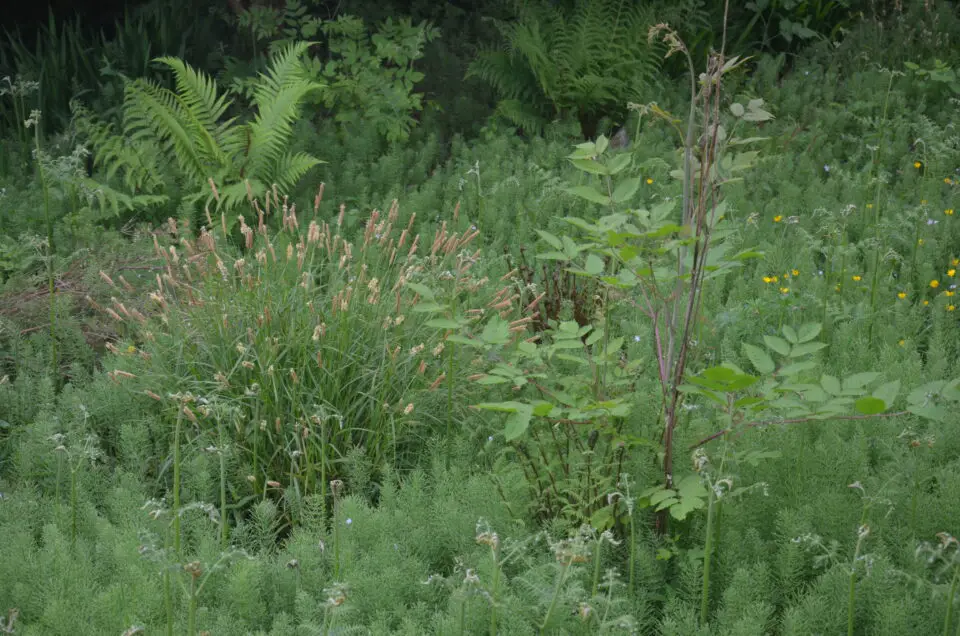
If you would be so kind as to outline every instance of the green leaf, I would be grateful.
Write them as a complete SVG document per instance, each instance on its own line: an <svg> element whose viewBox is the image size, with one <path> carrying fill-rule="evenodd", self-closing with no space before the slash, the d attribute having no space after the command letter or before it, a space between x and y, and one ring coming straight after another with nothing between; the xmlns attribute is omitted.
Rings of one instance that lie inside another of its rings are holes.
<svg viewBox="0 0 960 636"><path fill-rule="evenodd" d="M537 229L536 231L540 237L552 247L556 250L562 250L562 243L560 239L554 235L548 232L541 230Z"/></svg>
<svg viewBox="0 0 960 636"><path fill-rule="evenodd" d="M688 514L696 510L703 508L706 504L705 500L696 498L687 498L680 501L680 502L670 507L670 515L677 520L680 521L684 520Z"/></svg>
<svg viewBox="0 0 960 636"><path fill-rule="evenodd" d="M457 329L461 327L461 323L455 320L446 318L436 318L428 321L424 324L428 327L442 329Z"/></svg>
<svg viewBox="0 0 960 636"><path fill-rule="evenodd" d="M908 411L920 417L942 423L948 420L950 413L942 407L931 404L910 404L907 408Z"/></svg>
<svg viewBox="0 0 960 636"><path fill-rule="evenodd" d="M874 381L881 375L877 372L863 372L855 374L844 379L843 384L845 389L857 389L862 388Z"/></svg>
<svg viewBox="0 0 960 636"><path fill-rule="evenodd" d="M790 325L786 325L782 327L782 332L787 341L794 345L799 343L799 338L797 333Z"/></svg>
<svg viewBox="0 0 960 636"><path fill-rule="evenodd" d="M570 160L574 166L581 170L592 174L601 175L608 175L608 168L596 160L588 159L575 158Z"/></svg>
<svg viewBox="0 0 960 636"><path fill-rule="evenodd" d="M604 271L604 264L603 259L592 253L587 256L584 268L586 272L592 275L598 275Z"/></svg>
<svg viewBox="0 0 960 636"><path fill-rule="evenodd" d="M588 186L577 186L567 189L569 193L598 204L607 205L610 203L610 199L604 194L592 187Z"/></svg>
<svg viewBox="0 0 960 636"><path fill-rule="evenodd" d="M529 405L524 403L513 401L505 401L503 402L473 404L473 408L490 411L509 413L515 413L525 408L530 408L532 414L532 407Z"/></svg>
<svg viewBox="0 0 960 636"><path fill-rule="evenodd" d="M631 199L636 193L639 188L641 180L639 177L625 179L625 180L618 184L613 193L612 198L615 203L623 203Z"/></svg>
<svg viewBox="0 0 960 636"><path fill-rule="evenodd" d="M826 343L818 342L805 342L807 343L798 344L791 348L789 355L790 358L797 358L814 353L828 346Z"/></svg>
<svg viewBox="0 0 960 636"><path fill-rule="evenodd" d="M599 155L603 154L609 145L609 140L606 136L601 134L597 139L595 143L596 153Z"/></svg>
<svg viewBox="0 0 960 636"><path fill-rule="evenodd" d="M616 175L629 166L632 161L632 155L629 153L623 153L615 156L608 162L608 170L610 175Z"/></svg>
<svg viewBox="0 0 960 636"><path fill-rule="evenodd" d="M431 301L435 300L435 296L433 291L430 288L418 283L412 282L407 282L406 286L425 299Z"/></svg>
<svg viewBox="0 0 960 636"><path fill-rule="evenodd" d="M427 301L425 302L421 301L414 306L412 310L415 313L430 313L444 310L443 306L435 302Z"/></svg>
<svg viewBox="0 0 960 636"><path fill-rule="evenodd" d="M773 372L776 367L774 362L767 352L756 346L744 342L743 348L746 355L757 371L762 374L768 374Z"/></svg>
<svg viewBox="0 0 960 636"><path fill-rule="evenodd" d="M505 437L507 441L512 441L517 439L523 435L528 429L532 415L532 407L529 405L522 405L526 407L508 415L504 431Z"/></svg>
<svg viewBox="0 0 960 636"><path fill-rule="evenodd" d="M886 409L886 403L881 399L870 396L859 398L855 403L855 407L858 412L867 415L873 415L883 413Z"/></svg>
<svg viewBox="0 0 960 636"><path fill-rule="evenodd" d="M872 393L873 397L882 400L886 406L886 408L891 408L895 401L900 389L901 384L899 380L896 380L882 384Z"/></svg>
<svg viewBox="0 0 960 636"><path fill-rule="evenodd" d="M816 363L809 361L803 361L783 366L778 372L779 375L789 376L797 374L817 367Z"/></svg>
<svg viewBox="0 0 960 636"><path fill-rule="evenodd" d="M780 355L787 356L791 350L790 344L784 340L776 336L764 335L763 340L768 347Z"/></svg>
<svg viewBox="0 0 960 636"><path fill-rule="evenodd" d="M822 323L808 323L803 325L799 328L798 335L799 343L805 343L810 341L817 337L821 333L822 327Z"/></svg>
<svg viewBox="0 0 960 636"><path fill-rule="evenodd" d="M825 374L821 376L820 383L824 390L832 396L839 396L842 391L841 383L836 377Z"/></svg>
<svg viewBox="0 0 960 636"><path fill-rule="evenodd" d="M940 380L930 382L915 388L908 394L907 399L908 403L913 404L920 404L928 402L932 396L940 395L939 394L947 382Z"/></svg>

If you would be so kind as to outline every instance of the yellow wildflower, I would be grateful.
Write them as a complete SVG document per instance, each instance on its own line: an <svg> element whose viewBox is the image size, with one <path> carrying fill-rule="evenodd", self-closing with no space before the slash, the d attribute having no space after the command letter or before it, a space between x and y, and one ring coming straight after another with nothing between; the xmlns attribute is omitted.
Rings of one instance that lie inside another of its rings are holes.
<svg viewBox="0 0 960 636"><path fill-rule="evenodd" d="M773 221L776 223L777 223L781 222L783 218L782 215L777 215L773 217Z"/></svg>
<svg viewBox="0 0 960 636"><path fill-rule="evenodd" d="M898 298L902 300L906 298L907 296L907 294L906 293L901 291L897 294Z"/></svg>
<svg viewBox="0 0 960 636"><path fill-rule="evenodd" d="M951 305L953 304L946 306L946 310L951 312L955 310L955 305Z"/></svg>
<svg viewBox="0 0 960 636"><path fill-rule="evenodd" d="M918 245L922 246L923 244L924 246L924 238L923 240L922 238L918 240Z"/></svg>
<svg viewBox="0 0 960 636"><path fill-rule="evenodd" d="M950 277L954 277L956 273L956 270L951 268L947 271L947 275Z"/></svg>
<svg viewBox="0 0 960 636"><path fill-rule="evenodd" d="M952 183L951 179L949 177L945 177L944 179L944 183L948 185L951 185Z"/></svg>
<svg viewBox="0 0 960 636"><path fill-rule="evenodd" d="M869 203L866 205L867 209L872 209L874 207L873 204L874 203Z"/></svg>
<svg viewBox="0 0 960 636"><path fill-rule="evenodd" d="M955 292L951 290L948 290L944 292L944 294L945 296L950 297L954 296Z"/></svg>
<svg viewBox="0 0 960 636"><path fill-rule="evenodd" d="M654 180L651 178L647 178L646 181L647 184L650 185L654 183Z"/></svg>
<svg viewBox="0 0 960 636"><path fill-rule="evenodd" d="M960 265L960 259L956 258L953 258L951 262L952 265L956 266Z"/></svg>
<svg viewBox="0 0 960 636"><path fill-rule="evenodd" d="M853 275L852 278L853 281L858 282L862 280L862 277L859 275Z"/></svg>
<svg viewBox="0 0 960 636"><path fill-rule="evenodd" d="M768 276L764 276L762 279L764 283L769 283L773 282L774 279Z"/></svg>
<svg viewBox="0 0 960 636"><path fill-rule="evenodd" d="M904 339L900 339L898 343L901 347L905 346L906 341Z"/></svg>
<svg viewBox="0 0 960 636"><path fill-rule="evenodd" d="M783 294L788 294L790 290L789 289L788 287L782 287L778 290Z"/></svg>
<svg viewBox="0 0 960 636"><path fill-rule="evenodd" d="M913 165L914 165L914 168L919 169L922 167L922 163L919 161L915 161Z"/></svg>
<svg viewBox="0 0 960 636"><path fill-rule="evenodd" d="M944 214L948 216L953 216L954 214L954 209L950 208L944 210Z"/></svg>
<svg viewBox="0 0 960 636"><path fill-rule="evenodd" d="M793 276L799 276L800 273L798 269L793 269L791 273L792 273Z"/></svg>
<svg viewBox="0 0 960 636"><path fill-rule="evenodd" d="M929 300L924 300L922 304L924 305L922 306L928 306L929 304Z"/></svg>
<svg viewBox="0 0 960 636"><path fill-rule="evenodd" d="M940 284L938 280L935 279L930 281L929 286L934 289L940 286L938 285Z"/></svg>

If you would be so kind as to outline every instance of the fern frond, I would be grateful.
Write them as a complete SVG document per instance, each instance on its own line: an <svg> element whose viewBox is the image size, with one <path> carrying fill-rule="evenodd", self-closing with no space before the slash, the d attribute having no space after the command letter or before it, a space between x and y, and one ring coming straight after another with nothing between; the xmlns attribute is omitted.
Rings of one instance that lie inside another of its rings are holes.
<svg viewBox="0 0 960 636"><path fill-rule="evenodd" d="M81 179L81 188L86 195L91 210L100 210L102 214L93 214L94 219L106 218L105 211L113 216L119 216L123 211L135 212L168 202L167 195L129 195L92 179Z"/></svg>
<svg viewBox="0 0 960 636"><path fill-rule="evenodd" d="M315 43L309 42L295 42L288 45L273 57L270 65L266 72L259 75L260 85L269 94L278 92L283 89L291 87L302 82L309 82L313 79L309 74L306 67L302 61L302 57L310 46ZM316 87L323 87L318 83Z"/></svg>
<svg viewBox="0 0 960 636"><path fill-rule="evenodd" d="M249 124L250 134L250 144L245 173L251 175L260 175L269 172L280 158L292 134L292 125L299 113L299 108L303 98L316 87L313 83L302 81L281 89L274 94L266 86L258 87L256 100L259 109L254 121Z"/></svg>
<svg viewBox="0 0 960 636"><path fill-rule="evenodd" d="M196 70L177 57L164 56L154 60L169 66L174 72L178 95L181 101L203 129L211 133L220 132L228 123L220 124L220 120L232 103L225 94L218 97L216 84L212 78L205 74Z"/></svg>
<svg viewBox="0 0 960 636"><path fill-rule="evenodd" d="M288 153L282 156L278 162L274 172L272 181L276 183L282 190L291 190L302 177L312 168L324 162L306 153L299 152L297 153Z"/></svg>
<svg viewBox="0 0 960 636"><path fill-rule="evenodd" d="M125 98L125 112L124 133L133 140L156 139L162 150L172 156L189 178L199 182L206 178L208 171L198 143L205 135L195 118L191 117L173 92L145 79L138 79L127 86Z"/></svg>

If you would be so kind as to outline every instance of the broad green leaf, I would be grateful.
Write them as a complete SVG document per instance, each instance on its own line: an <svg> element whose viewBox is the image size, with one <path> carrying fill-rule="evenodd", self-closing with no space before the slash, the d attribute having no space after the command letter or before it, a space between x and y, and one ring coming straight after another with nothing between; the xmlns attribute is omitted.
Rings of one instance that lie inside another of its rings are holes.
<svg viewBox="0 0 960 636"><path fill-rule="evenodd" d="M784 356L789 355L791 348L790 344L784 340L776 336L764 335L763 340L768 347L777 353Z"/></svg>
<svg viewBox="0 0 960 636"><path fill-rule="evenodd" d="M799 338L797 332L790 325L786 325L782 327L782 332L787 341L794 345L799 343Z"/></svg>
<svg viewBox="0 0 960 636"><path fill-rule="evenodd" d="M507 413L515 413L525 408L530 408L532 414L532 407L529 405L521 402L511 401L500 402L482 403L473 405L473 408L483 410Z"/></svg>
<svg viewBox="0 0 960 636"><path fill-rule="evenodd" d="M744 342L743 348L746 355L756 370L762 374L768 374L773 372L776 367L774 362L767 352L756 346Z"/></svg>
<svg viewBox="0 0 960 636"><path fill-rule="evenodd" d="M844 379L843 383L844 389L855 389L862 388L874 381L881 375L877 372L863 372L855 374Z"/></svg>
<svg viewBox="0 0 960 636"><path fill-rule="evenodd" d="M858 412L867 415L873 415L883 413L886 409L886 403L881 399L870 396L859 398L855 403L855 407Z"/></svg>
<svg viewBox="0 0 960 636"><path fill-rule="evenodd" d="M537 402L533 407L533 415L540 417L546 417L552 412L556 405L548 402Z"/></svg>
<svg viewBox="0 0 960 636"><path fill-rule="evenodd" d="M609 140L606 136L601 134L597 139L595 143L596 153L599 155L603 154L609 146Z"/></svg>
<svg viewBox="0 0 960 636"><path fill-rule="evenodd" d="M507 441L512 441L517 439L523 435L528 429L532 414L532 407L529 405L522 405L526 407L508 415L504 431L505 437Z"/></svg>
<svg viewBox="0 0 960 636"><path fill-rule="evenodd" d="M939 394L947 382L940 380L930 382L915 388L908 394L907 399L908 403L913 404L922 404L928 402L932 396L939 395Z"/></svg>
<svg viewBox="0 0 960 636"><path fill-rule="evenodd" d="M619 183L612 194L612 198L615 203L623 203L631 199L636 193L639 188L641 181L639 177L635 177L626 179Z"/></svg>
<svg viewBox="0 0 960 636"><path fill-rule="evenodd" d="M483 343L467 337L456 334L454 334L447 337L447 341L451 343L460 344L476 348L482 347Z"/></svg>
<svg viewBox="0 0 960 636"><path fill-rule="evenodd" d="M907 408L908 411L920 417L942 423L946 421L949 417L950 413L947 409L933 404L910 404Z"/></svg>
<svg viewBox="0 0 960 636"><path fill-rule="evenodd" d="M695 475L687 475L675 486L678 494L683 498L706 498L708 493L703 483L699 477Z"/></svg>
<svg viewBox="0 0 960 636"><path fill-rule="evenodd" d="M809 361L803 361L783 366L778 372L779 375L789 376L797 374L817 367L816 363Z"/></svg>
<svg viewBox="0 0 960 636"><path fill-rule="evenodd" d="M685 498L678 503L670 507L670 513L672 517L681 522L689 513L702 508L705 507L706 503L704 499L694 498Z"/></svg>
<svg viewBox="0 0 960 636"><path fill-rule="evenodd" d="M588 186L576 186L568 189L568 192L589 201L603 205L608 205L610 201L609 197L592 187Z"/></svg>
<svg viewBox="0 0 960 636"><path fill-rule="evenodd" d="M504 344L510 340L509 323L504 320L499 318L499 316L495 316L485 325L480 338L485 342L491 344Z"/></svg>
<svg viewBox="0 0 960 636"><path fill-rule="evenodd" d="M883 401L887 408L891 408L895 401L900 389L901 384L899 380L895 380L883 384L873 391L872 396Z"/></svg>
<svg viewBox="0 0 960 636"><path fill-rule="evenodd" d="M598 161L590 159L575 158L570 160L574 166L581 170L592 174L601 175L607 175L608 171L607 167Z"/></svg>
<svg viewBox="0 0 960 636"><path fill-rule="evenodd" d="M595 254L591 253L586 257L584 269L587 273L594 276L604 272L604 260Z"/></svg>
<svg viewBox="0 0 960 636"><path fill-rule="evenodd" d="M952 401L960 401L960 378L951 381L941 389L941 396Z"/></svg>
<svg viewBox="0 0 960 636"><path fill-rule="evenodd" d="M425 299L431 301L435 299L434 292L430 288L418 283L412 282L407 282L406 286Z"/></svg>
<svg viewBox="0 0 960 636"><path fill-rule="evenodd" d="M479 385L486 386L509 383L513 380L510 378L494 375L485 375L477 379L476 382Z"/></svg>
<svg viewBox="0 0 960 636"><path fill-rule="evenodd" d="M560 239L554 235L548 232L541 230L537 229L536 231L540 237L552 247L556 250L562 250L562 244Z"/></svg>
<svg viewBox="0 0 960 636"><path fill-rule="evenodd" d="M663 488L655 491L648 496L648 499L651 505L656 505L668 499L676 497L676 492L670 489Z"/></svg>
<svg viewBox="0 0 960 636"><path fill-rule="evenodd" d="M838 396L841 394L842 388L839 379L833 376L824 374L821 377L820 383L824 390L831 395Z"/></svg>
<svg viewBox="0 0 960 636"><path fill-rule="evenodd" d="M446 318L435 318L426 322L425 325L432 328L445 329L456 329L461 327L461 323L455 320Z"/></svg>
<svg viewBox="0 0 960 636"><path fill-rule="evenodd" d="M629 166L632 161L632 155L629 153L622 153L613 157L608 164L608 170L610 175L616 175Z"/></svg>
<svg viewBox="0 0 960 636"><path fill-rule="evenodd" d="M599 509L592 514L590 520L591 526L598 531L603 531L612 527L615 520L613 514L613 506L611 505Z"/></svg>
<svg viewBox="0 0 960 636"><path fill-rule="evenodd" d="M805 343L810 341L817 337L821 333L822 327L822 323L808 323L801 326L798 331L798 337L799 343Z"/></svg>
<svg viewBox="0 0 960 636"><path fill-rule="evenodd" d="M426 302L420 302L415 305L412 310L415 313L431 313L445 310L443 306L435 302L428 301Z"/></svg>

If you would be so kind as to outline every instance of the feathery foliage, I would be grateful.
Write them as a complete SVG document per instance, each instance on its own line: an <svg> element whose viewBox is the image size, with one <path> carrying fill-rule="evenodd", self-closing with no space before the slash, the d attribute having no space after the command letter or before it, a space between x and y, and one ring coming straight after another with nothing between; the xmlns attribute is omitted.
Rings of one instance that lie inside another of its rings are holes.
<svg viewBox="0 0 960 636"><path fill-rule="evenodd" d="M657 49L646 41L646 33L653 20L652 12L641 5L623 0L578 0L570 10L540 2L523 6L516 21L495 21L506 46L484 48L469 67L468 76L476 76L493 86L501 97L497 109L499 114L531 134L541 133L545 124L557 117L572 116L578 119L585 138L594 138L602 117L622 118L628 102L649 100L659 64Z"/></svg>

